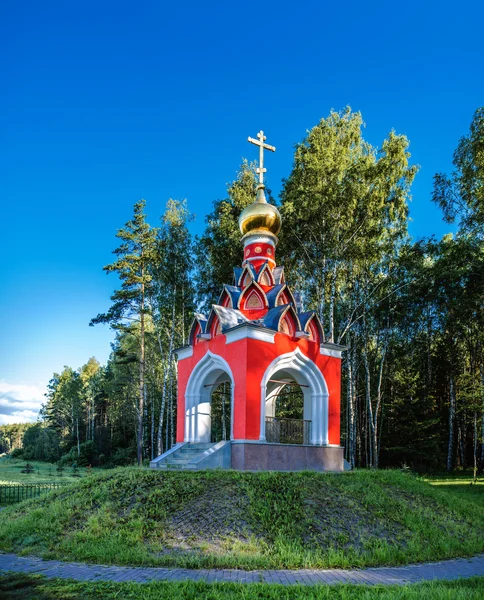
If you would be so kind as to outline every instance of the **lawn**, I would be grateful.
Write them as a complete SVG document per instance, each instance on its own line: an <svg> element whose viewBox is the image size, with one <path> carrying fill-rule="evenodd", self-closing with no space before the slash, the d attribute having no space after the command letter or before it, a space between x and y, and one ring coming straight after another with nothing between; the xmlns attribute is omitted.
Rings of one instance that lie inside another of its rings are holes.
<svg viewBox="0 0 484 600"><path fill-rule="evenodd" d="M125 468L95 474L72 485L0 512L0 550L54 558L106 564L260 569L267 568L341 568L403 564L472 555L484 551L484 486L471 486L466 483L443 486L399 471L358 471L342 474L210 471L200 472L161 472L132 468Z"/></svg>
<svg viewBox="0 0 484 600"><path fill-rule="evenodd" d="M77 476L75 476L72 467L64 467L63 471L57 471L58 465L54 464L37 461L27 461L18 459L14 459L7 456L0 457L0 484L13 483L43 483L62 482L66 483L76 481L80 478L85 477L89 471L85 468L79 468ZM24 473L25 467L27 463L32 466L33 470L31 473Z"/></svg>
<svg viewBox="0 0 484 600"><path fill-rule="evenodd" d="M156 582L147 584L125 583L76 582L58 579L46 579L38 575L8 574L0 578L0 597L4 600L52 600L56 598L66 600L112 600L116 599L129 600L192 600L196 598L202 600L391 600L481 600L484 595L484 578L474 578L453 582L433 582L403 586L381 586L369 587L361 585L352 585L316 586L306 587L297 585L288 587L272 584L209 584L201 582L188 582L178 583Z"/></svg>

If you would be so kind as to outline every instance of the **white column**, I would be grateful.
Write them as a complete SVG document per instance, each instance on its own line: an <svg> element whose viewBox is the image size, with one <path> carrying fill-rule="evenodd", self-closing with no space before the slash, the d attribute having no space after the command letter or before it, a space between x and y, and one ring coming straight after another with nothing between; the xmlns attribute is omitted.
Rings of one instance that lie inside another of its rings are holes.
<svg viewBox="0 0 484 600"><path fill-rule="evenodd" d="M329 428L328 423L329 401L328 402L329 397L328 394L323 394L321 402L322 412L321 411L322 417L322 445L329 445Z"/></svg>
<svg viewBox="0 0 484 600"><path fill-rule="evenodd" d="M198 443L209 443L211 435L211 409L210 402L199 402L196 407L196 426L195 441Z"/></svg>

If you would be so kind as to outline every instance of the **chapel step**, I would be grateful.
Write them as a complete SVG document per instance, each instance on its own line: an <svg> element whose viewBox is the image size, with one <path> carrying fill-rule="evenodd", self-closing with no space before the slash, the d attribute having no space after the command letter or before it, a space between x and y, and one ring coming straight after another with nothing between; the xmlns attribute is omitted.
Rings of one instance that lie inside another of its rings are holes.
<svg viewBox="0 0 484 600"><path fill-rule="evenodd" d="M196 469L196 460L207 450L214 446L216 443L189 443L180 448L165 458L162 462L158 464L157 468L167 470L192 470Z"/></svg>

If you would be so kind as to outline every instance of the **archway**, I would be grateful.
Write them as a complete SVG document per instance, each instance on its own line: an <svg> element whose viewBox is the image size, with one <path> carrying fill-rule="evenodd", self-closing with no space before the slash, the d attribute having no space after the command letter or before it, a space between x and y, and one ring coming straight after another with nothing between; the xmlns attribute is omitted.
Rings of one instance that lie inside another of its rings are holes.
<svg viewBox="0 0 484 600"><path fill-rule="evenodd" d="M188 381L185 396L185 424L184 441L195 443L208 443L212 442L211 403L212 392L225 382L229 389L230 396L226 405L232 417L233 411L234 379L228 363L221 357L208 351L193 370ZM232 439L233 421L230 417L229 439Z"/></svg>
<svg viewBox="0 0 484 600"><path fill-rule="evenodd" d="M232 395L231 390L231 383L228 379L213 386L210 400L211 416L211 442L216 443L222 441L230 440L231 426L231 399Z"/></svg>
<svg viewBox="0 0 484 600"><path fill-rule="evenodd" d="M308 413L307 406L305 412L303 388L286 373L279 371L273 375L274 379L269 380L267 387L271 386L269 398L266 397L265 433L267 442L272 443L297 444L309 444L311 423ZM277 378L287 377L287 383L281 383L286 380L281 380ZM271 384L276 384L275 388ZM277 386L280 381L281 385Z"/></svg>
<svg viewBox="0 0 484 600"><path fill-rule="evenodd" d="M266 425L268 429L268 435L271 424L276 417L277 400L284 388L290 385L298 387L302 396L302 419L298 419L300 424L293 424L295 438L299 440L293 443L301 443L317 445L328 445L328 401L329 395L327 385L323 375L317 365L307 357L298 348L294 351L276 358L268 367L261 382L261 410L260 437L261 441L272 441L271 435L266 436Z"/></svg>

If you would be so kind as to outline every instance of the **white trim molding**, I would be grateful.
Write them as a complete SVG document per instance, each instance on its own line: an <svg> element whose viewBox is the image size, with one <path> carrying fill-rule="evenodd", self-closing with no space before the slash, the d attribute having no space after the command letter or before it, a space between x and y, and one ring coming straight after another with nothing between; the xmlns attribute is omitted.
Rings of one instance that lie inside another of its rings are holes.
<svg viewBox="0 0 484 600"><path fill-rule="evenodd" d="M320 354L326 356L328 356L336 358L342 358L342 352L341 350L337 350L330 348L324 347L322 344L320 347Z"/></svg>
<svg viewBox="0 0 484 600"><path fill-rule="evenodd" d="M193 346L187 346L176 350L176 353L178 360L183 360L192 356L193 356Z"/></svg>
<svg viewBox="0 0 484 600"><path fill-rule="evenodd" d="M275 266L276 264L275 260L266 256L260 255L262 256L249 257L244 259L244 263L251 261L255 261L266 260L270 262Z"/></svg>
<svg viewBox="0 0 484 600"><path fill-rule="evenodd" d="M237 327L227 331L223 334L226 336L226 344L234 343L243 339L253 339L255 340L275 344L275 335L277 332L272 332L268 330L261 329L248 325L245 326Z"/></svg>

